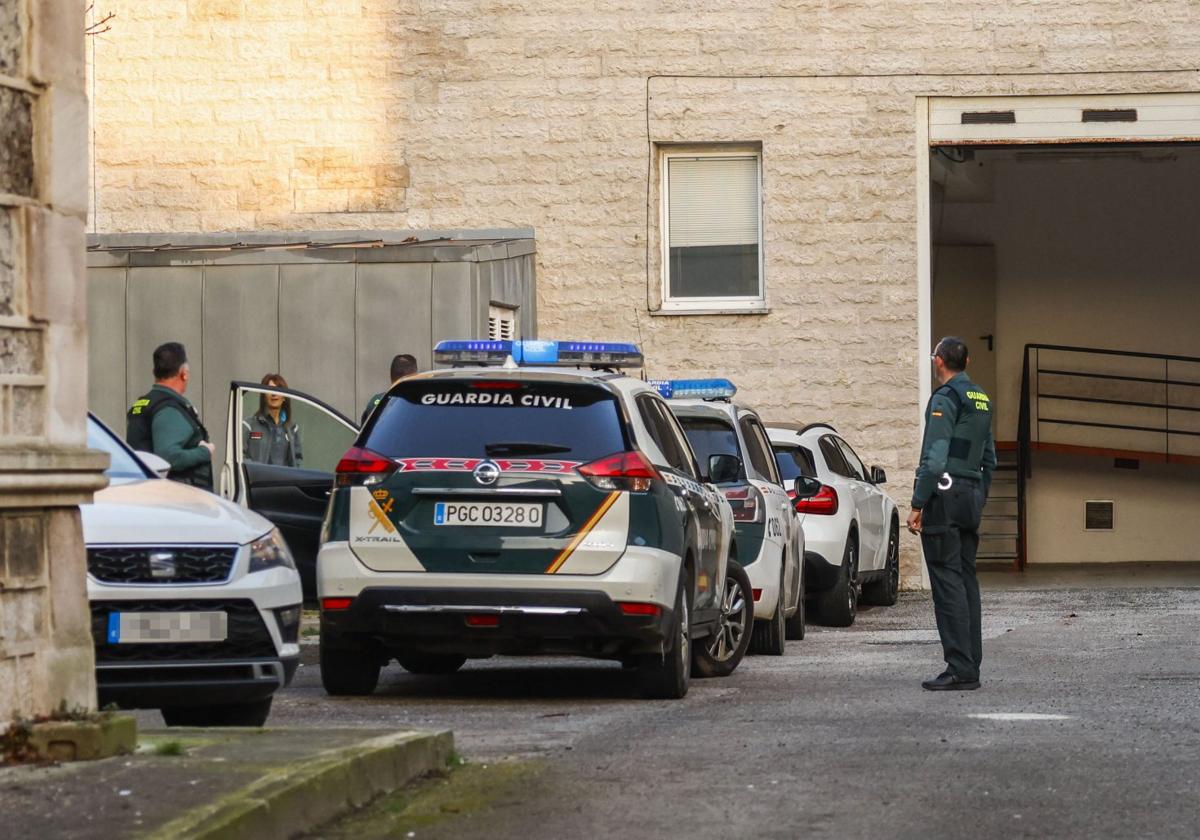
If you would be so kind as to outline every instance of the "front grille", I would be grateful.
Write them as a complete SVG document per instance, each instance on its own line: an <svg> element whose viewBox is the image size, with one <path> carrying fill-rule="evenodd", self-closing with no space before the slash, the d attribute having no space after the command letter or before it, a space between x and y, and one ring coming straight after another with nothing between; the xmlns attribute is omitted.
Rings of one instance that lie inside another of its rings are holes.
<svg viewBox="0 0 1200 840"><path fill-rule="evenodd" d="M218 583L228 581L238 548L226 546L159 546L144 547L97 547L88 549L88 571L96 580L107 583L152 584Z"/></svg>
<svg viewBox="0 0 1200 840"><path fill-rule="evenodd" d="M91 606L91 625L97 663L156 661L188 661L222 659L274 658L277 654L275 646L256 606L249 600L196 599L183 600L92 601ZM225 611L228 617L226 641L217 642L108 644L107 637L109 614L113 612L204 612Z"/></svg>

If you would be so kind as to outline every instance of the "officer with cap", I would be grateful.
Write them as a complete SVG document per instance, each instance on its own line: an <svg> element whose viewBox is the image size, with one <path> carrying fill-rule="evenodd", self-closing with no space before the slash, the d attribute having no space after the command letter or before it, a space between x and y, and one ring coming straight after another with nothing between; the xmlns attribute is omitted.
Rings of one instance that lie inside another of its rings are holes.
<svg viewBox="0 0 1200 840"><path fill-rule="evenodd" d="M194 406L184 395L190 380L190 370L184 345L169 341L155 349L153 359L155 383L149 392L134 401L127 413L126 442L135 450L152 452L170 463L168 478L211 491L213 487L212 459L214 448Z"/></svg>
<svg viewBox="0 0 1200 840"><path fill-rule="evenodd" d="M977 690L982 653L980 592L976 572L980 520L996 464L990 397L967 376L968 349L958 337L944 337L931 355L940 387L933 393L926 411L926 427L908 521L909 531L920 535L931 582L937 626L947 667L942 674L921 684L927 690Z"/></svg>

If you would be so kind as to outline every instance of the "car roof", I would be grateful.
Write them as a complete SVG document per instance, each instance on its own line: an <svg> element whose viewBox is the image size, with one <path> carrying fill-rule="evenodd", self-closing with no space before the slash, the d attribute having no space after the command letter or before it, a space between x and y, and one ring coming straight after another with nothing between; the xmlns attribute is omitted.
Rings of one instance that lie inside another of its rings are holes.
<svg viewBox="0 0 1200 840"><path fill-rule="evenodd" d="M772 421L763 423L768 431L775 430L781 430L794 432L799 436L813 429L824 428L836 433L838 432L831 424L824 422L817 422L805 424L790 422L785 422Z"/></svg>
<svg viewBox="0 0 1200 840"><path fill-rule="evenodd" d="M728 420L737 420L741 412L752 412L752 409L724 400L698 399L671 399L667 401L674 413L695 417L700 417L704 416L717 417Z"/></svg>

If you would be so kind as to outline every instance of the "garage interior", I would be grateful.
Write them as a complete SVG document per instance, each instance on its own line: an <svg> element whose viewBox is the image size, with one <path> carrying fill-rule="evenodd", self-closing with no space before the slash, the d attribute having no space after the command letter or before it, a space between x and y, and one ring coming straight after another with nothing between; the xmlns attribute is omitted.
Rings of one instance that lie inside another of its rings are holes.
<svg viewBox="0 0 1200 840"><path fill-rule="evenodd" d="M1106 142L930 143L931 333L961 335L971 348L971 376L993 395L995 431L1002 465L987 509L980 549L981 567L1025 568L1026 564L1139 563L1200 560L1200 518L1188 515L1200 505L1200 243L1196 197L1200 194L1200 143L1110 140ZM1106 129L1115 135L1131 120L1128 110Z"/></svg>

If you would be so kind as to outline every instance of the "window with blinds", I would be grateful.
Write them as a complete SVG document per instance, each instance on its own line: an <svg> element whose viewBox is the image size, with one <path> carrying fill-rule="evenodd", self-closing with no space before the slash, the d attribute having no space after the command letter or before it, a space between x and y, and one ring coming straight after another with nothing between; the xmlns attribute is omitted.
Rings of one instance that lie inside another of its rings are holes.
<svg viewBox="0 0 1200 840"><path fill-rule="evenodd" d="M665 305L675 304L677 308L727 306L761 307L763 299L761 244L761 156L757 153L712 152L663 153L664 188L665 272Z"/></svg>

